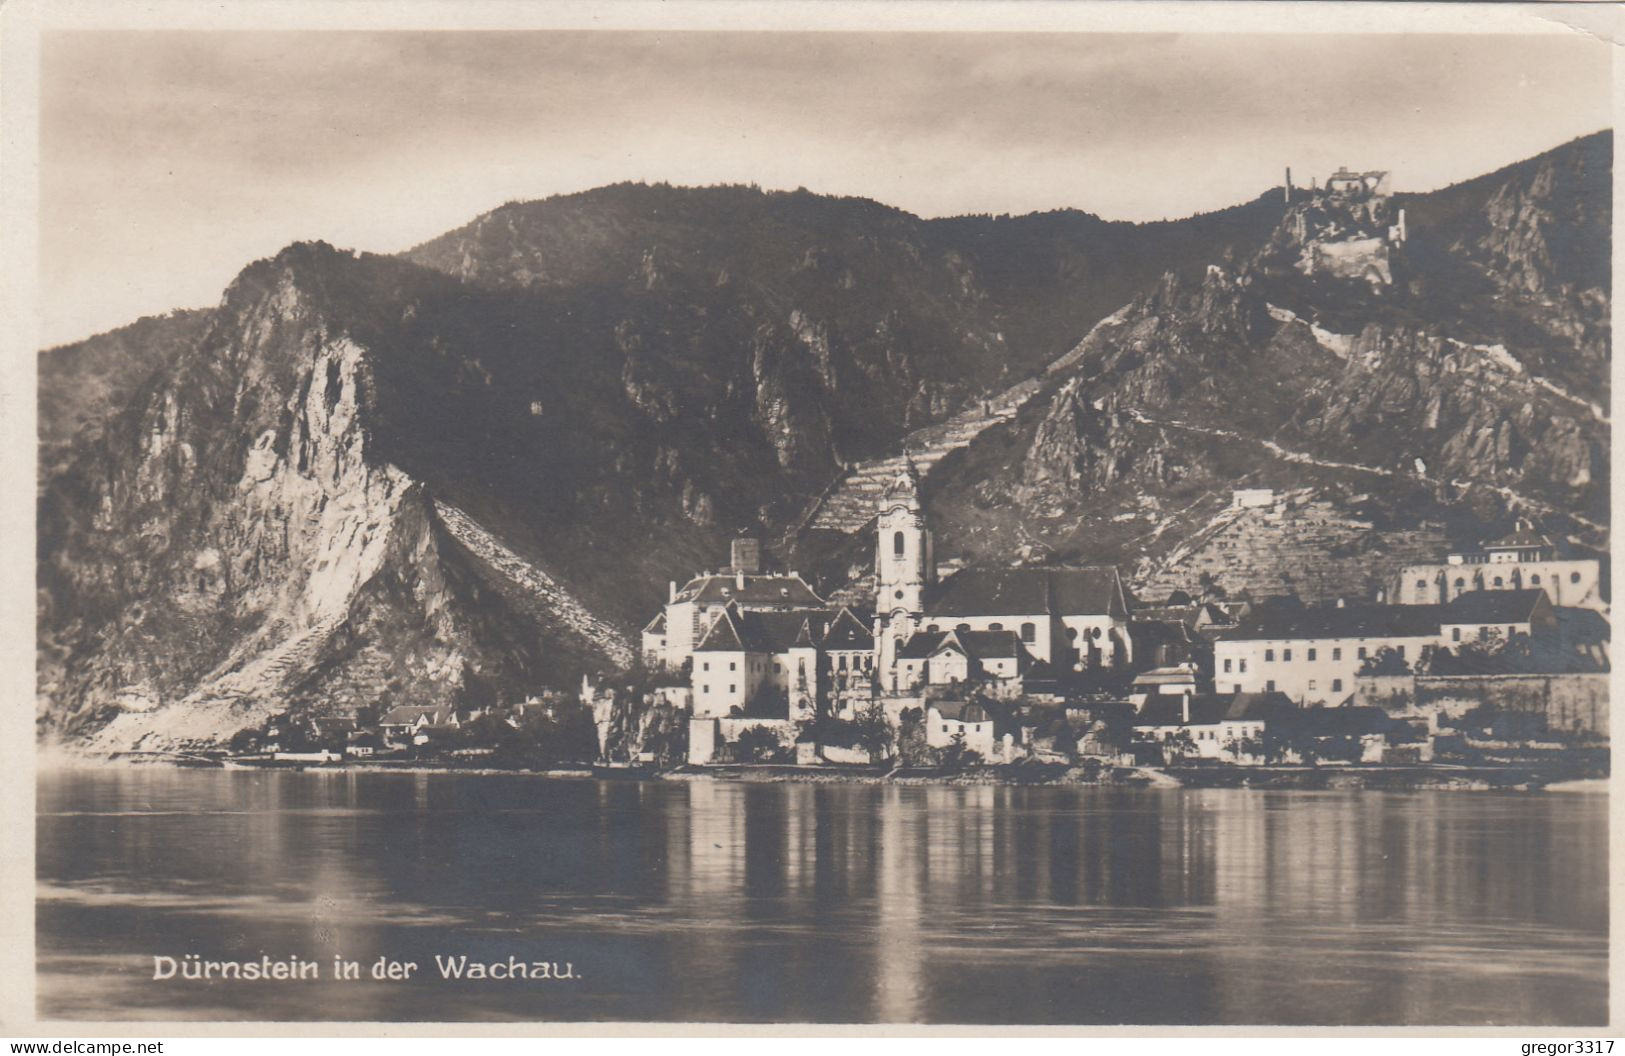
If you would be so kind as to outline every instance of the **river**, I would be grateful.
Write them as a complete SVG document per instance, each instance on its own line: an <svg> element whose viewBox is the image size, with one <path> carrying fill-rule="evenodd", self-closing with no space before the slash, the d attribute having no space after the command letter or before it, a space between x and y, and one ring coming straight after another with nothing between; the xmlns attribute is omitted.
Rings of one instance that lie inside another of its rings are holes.
<svg viewBox="0 0 1625 1056"><path fill-rule="evenodd" d="M627 782L448 774L128 769L45 771L37 781L37 1007L42 1018L170 1020L432 1020L1022 1023L1031 1024L1600 1024L1607 1019L1607 795L1598 793L1362 792ZM153 979L156 956L223 961L299 958L317 963L320 979ZM444 980L435 957L505 965L512 960L575 978ZM371 979L378 958L419 965L410 979ZM361 979L334 979L334 958L355 963Z"/></svg>

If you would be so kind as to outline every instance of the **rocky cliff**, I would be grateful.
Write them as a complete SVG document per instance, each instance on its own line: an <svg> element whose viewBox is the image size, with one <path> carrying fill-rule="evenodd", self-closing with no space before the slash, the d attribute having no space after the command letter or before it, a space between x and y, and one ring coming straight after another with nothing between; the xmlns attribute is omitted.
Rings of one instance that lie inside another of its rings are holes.
<svg viewBox="0 0 1625 1056"><path fill-rule="evenodd" d="M1605 140L1593 137L1467 186L1411 199L1413 239L1396 256L1396 286L1333 274L1304 274L1301 207L1293 207L1253 254L1214 264L1197 283L1171 274L1094 329L1013 423L988 430L960 459L945 461L935 481L942 554L989 561L1018 557L1121 561L1150 589L1197 586L1170 580L1162 563L1224 508L1234 487L1318 488L1339 517L1394 536L1393 555L1408 553L1415 532L1446 524L1459 542L1471 542L1521 512L1591 547L1607 544L1609 423L1600 401L1583 394L1605 392L1607 276L1596 255L1573 250L1607 223L1607 199L1595 177L1609 167ZM1369 546L1341 546L1345 568L1321 569L1317 578L1344 586L1368 579Z"/></svg>
<svg viewBox="0 0 1625 1056"><path fill-rule="evenodd" d="M524 621L495 595L450 541L422 482L389 458L379 349L335 314L324 280L341 257L325 247L301 246L247 269L227 293L202 339L138 393L130 407L80 444L71 467L51 481L41 505L41 719L46 729L113 750L217 739L290 704L343 710L361 704L438 703L476 691L481 680L501 684L536 676L541 664L565 669L601 645Z"/></svg>

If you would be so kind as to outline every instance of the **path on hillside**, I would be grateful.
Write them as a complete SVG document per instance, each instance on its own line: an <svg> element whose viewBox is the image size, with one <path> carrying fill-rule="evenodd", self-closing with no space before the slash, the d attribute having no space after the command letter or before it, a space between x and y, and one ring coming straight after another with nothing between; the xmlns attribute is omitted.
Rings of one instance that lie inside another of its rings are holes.
<svg viewBox="0 0 1625 1056"><path fill-rule="evenodd" d="M1038 392L1044 379L1077 363L1087 351L1089 338L1102 328L1123 321L1127 306L1097 322L1086 337L1047 365L1041 376L1029 378L992 396L981 399L948 420L913 431L903 438L901 454L856 463L803 517L798 532L808 529L834 530L849 534L859 531L874 518L879 495L911 458L923 479L949 453L966 447L991 426L1013 419L1024 404Z"/></svg>
<svg viewBox="0 0 1625 1056"><path fill-rule="evenodd" d="M1423 473L1404 473L1391 469L1326 459L1286 448L1271 440L1248 436L1234 431L1195 425L1173 419L1152 418L1135 409L1128 409L1126 413L1135 420L1148 425L1168 427L1199 434L1253 443L1263 447L1283 461L1392 478L1408 477L1426 483L1446 483L1460 488L1477 487L1494 491L1506 498L1514 507L1523 506L1548 514L1556 514L1570 519L1606 536L1608 531L1607 527L1571 511L1529 497L1507 487L1482 481L1453 478L1446 480Z"/></svg>
<svg viewBox="0 0 1625 1056"><path fill-rule="evenodd" d="M513 584L553 619L590 642L616 664L629 668L635 659L635 652L628 637L613 624L591 612L583 603L547 573L509 548L460 509L437 499L434 504L437 515L450 534L479 559Z"/></svg>

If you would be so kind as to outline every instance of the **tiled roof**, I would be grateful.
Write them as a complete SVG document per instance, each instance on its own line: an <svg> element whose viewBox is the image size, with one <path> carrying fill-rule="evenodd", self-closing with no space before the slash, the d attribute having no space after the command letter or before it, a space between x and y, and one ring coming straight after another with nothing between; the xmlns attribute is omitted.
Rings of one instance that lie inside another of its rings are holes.
<svg viewBox="0 0 1625 1056"><path fill-rule="evenodd" d="M848 651L855 650L872 651L875 645L873 634L848 608L843 607L830 624L822 643L824 649Z"/></svg>
<svg viewBox="0 0 1625 1056"><path fill-rule="evenodd" d="M1552 547L1551 539L1536 531L1528 523L1520 523L1513 532L1497 540L1487 541L1482 544L1485 549L1540 548Z"/></svg>
<svg viewBox="0 0 1625 1056"><path fill-rule="evenodd" d="M427 717L431 723L442 723L450 720L451 709L442 705L418 705L416 706L399 706L391 709L382 716L379 721L381 725L405 725L417 722L419 718Z"/></svg>
<svg viewBox="0 0 1625 1056"><path fill-rule="evenodd" d="M1025 649L1019 637L1012 631L951 631L947 632L925 632L914 634L898 653L900 659L922 659L930 657L945 648L956 648L972 659L986 659L1019 657Z"/></svg>
<svg viewBox="0 0 1625 1056"><path fill-rule="evenodd" d="M1110 567L1076 568L965 569L937 585L926 605L927 614L939 616L983 615L1103 615L1122 612L1117 571Z"/></svg>
<svg viewBox="0 0 1625 1056"><path fill-rule="evenodd" d="M989 721L990 717L987 711L978 701L953 701L943 700L933 702L929 707L938 713L942 719L968 723L977 723Z"/></svg>
<svg viewBox="0 0 1625 1056"><path fill-rule="evenodd" d="M826 604L799 575L744 575L742 588L738 576L717 574L696 577L684 586L678 594L678 601L695 601L708 604L735 602L745 606L766 605L780 607L823 608Z"/></svg>
<svg viewBox="0 0 1625 1056"><path fill-rule="evenodd" d="M736 607L730 605L720 613L696 648L696 652L713 651L739 652L747 650L747 635L741 624L740 614Z"/></svg>
<svg viewBox="0 0 1625 1056"><path fill-rule="evenodd" d="M1309 640L1372 637L1427 637L1439 634L1443 607L1436 605L1392 605L1353 604L1344 606L1299 607L1283 606L1258 608L1234 628L1221 633L1221 640Z"/></svg>
<svg viewBox="0 0 1625 1056"><path fill-rule="evenodd" d="M1149 697L1134 719L1134 726L1215 725L1223 721L1266 720L1299 710L1286 695L1278 692L1238 693L1226 695L1197 694L1190 697L1189 722L1185 721L1183 700L1180 695L1164 694Z"/></svg>
<svg viewBox="0 0 1625 1056"><path fill-rule="evenodd" d="M1539 588L1514 590L1478 590L1465 592L1443 607L1441 622L1445 624L1490 624L1526 622L1545 597L1544 591Z"/></svg>
<svg viewBox="0 0 1625 1056"><path fill-rule="evenodd" d="M783 653L794 647L806 627L810 638L821 637L831 617L827 612L802 610L781 612L741 611L737 605L729 604L722 612L704 636L695 651Z"/></svg>
<svg viewBox="0 0 1625 1056"><path fill-rule="evenodd" d="M1051 571L1052 597L1054 615L1108 615L1122 612L1118 572L1114 567L1056 568Z"/></svg>
<svg viewBox="0 0 1625 1056"><path fill-rule="evenodd" d="M1159 619L1147 620L1136 618L1129 623L1128 632L1136 653L1143 649L1149 649L1164 644L1179 644L1192 645L1200 641L1192 636L1186 623Z"/></svg>
<svg viewBox="0 0 1625 1056"><path fill-rule="evenodd" d="M913 635L898 652L898 658L903 659L925 659L934 653L951 632L921 632Z"/></svg>

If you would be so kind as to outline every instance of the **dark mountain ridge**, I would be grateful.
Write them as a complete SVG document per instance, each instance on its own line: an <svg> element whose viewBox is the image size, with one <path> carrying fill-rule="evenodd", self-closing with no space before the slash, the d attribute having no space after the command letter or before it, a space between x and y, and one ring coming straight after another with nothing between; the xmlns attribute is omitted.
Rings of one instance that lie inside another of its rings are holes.
<svg viewBox="0 0 1625 1056"><path fill-rule="evenodd" d="M974 500L1055 521L1049 545L1089 527L1074 511L1090 504L1107 524L1136 487L1159 501L1266 470L1298 480L1336 471L1259 454L1262 438L1333 453L1352 443L1385 466L1413 455L1455 466L1507 449L1485 484L1606 509L1606 447L1595 426L1558 412L1551 390L1450 398L1424 436L1381 453L1370 449L1435 394L1405 379L1429 361L1448 374L1489 354L1452 346L1439 319L1465 305L1408 286L1383 294L1298 281L1260 256L1289 211L1277 195L1189 221L1123 226L1079 213L923 220L872 202L738 188L620 187L501 208L395 259L303 244L247 268L214 311L108 336L125 353L97 360L103 396L64 416L74 372L42 369L42 412L77 439L46 458L40 521L41 720L45 728L111 745L225 735L272 706L333 707L524 691L616 664L670 579L716 563L734 531L755 527L777 540L848 461L893 452L903 436L1041 370L1117 309L1018 416L936 470L945 539L969 539L973 488L999 486ZM1417 200L1453 217L1451 260L1503 293L1535 333L1564 334L1563 312L1597 299L1552 235L1599 215L1567 201L1592 186L1585 161L1571 180L1540 164L1472 192L1477 208ZM1364 318L1361 371L1321 344L1308 320ZM990 530L965 549L990 560L1014 558L1030 540ZM1219 438L1150 422L1158 415L1239 433ZM1283 300L1304 318L1282 323Z"/></svg>

